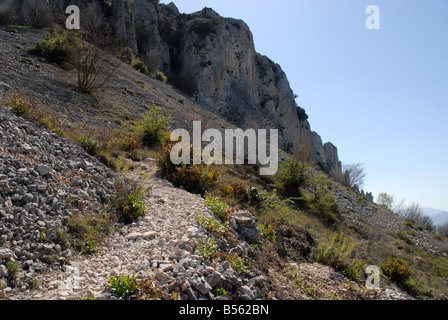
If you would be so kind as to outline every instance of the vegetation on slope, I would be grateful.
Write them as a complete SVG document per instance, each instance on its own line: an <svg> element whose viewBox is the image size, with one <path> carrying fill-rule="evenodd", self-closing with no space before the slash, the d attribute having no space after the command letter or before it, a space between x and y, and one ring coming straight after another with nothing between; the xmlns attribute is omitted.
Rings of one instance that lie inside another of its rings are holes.
<svg viewBox="0 0 448 320"><path fill-rule="evenodd" d="M429 231L419 230L408 220L398 219L393 212L384 207L373 204L364 196L336 182L324 173L308 164L289 157L283 162L277 175L271 177L259 176L259 167L255 165L228 165L222 166L192 165L173 165L168 157L172 144L169 140L169 123L172 117L155 103L147 107L147 113L140 121L120 120L120 130L105 129L100 132L94 127L81 126L77 123L64 123L58 118L50 116L34 101L19 93L11 95L7 102L12 111L35 122L81 146L120 173L122 157L140 160L149 157L157 157L160 174L178 186L190 191L207 196L209 200L218 198L221 205L226 207L246 209L255 214L259 223L259 228L268 240L255 250L252 259L264 266L265 270L274 267L283 270L288 263L302 261L317 261L331 266L352 280L362 283L366 280L365 265L380 265L383 274L382 281L392 281L418 298L448 293L446 280L448 276L447 239L443 237L437 239L438 254L415 245L413 233L422 232L430 235ZM81 250L95 251L98 236L89 226L96 225L107 231L107 226L101 221L74 217L67 223L73 235L71 240L75 242L79 239L89 239L80 246ZM123 214L131 213L130 220L138 216L143 206L139 197L141 190L120 195L121 205L117 206ZM398 228L382 229L378 224L362 217L366 208L389 221L399 221ZM198 223L218 234L225 234L225 216L220 222L206 221L198 217ZM213 257L213 243L202 243L204 257ZM244 269L241 260L229 258L232 262ZM66 235L61 234L61 241L69 241ZM126 183L117 183L118 189L123 187ZM301 280L293 278L300 288ZM126 171L134 169L129 166Z"/></svg>

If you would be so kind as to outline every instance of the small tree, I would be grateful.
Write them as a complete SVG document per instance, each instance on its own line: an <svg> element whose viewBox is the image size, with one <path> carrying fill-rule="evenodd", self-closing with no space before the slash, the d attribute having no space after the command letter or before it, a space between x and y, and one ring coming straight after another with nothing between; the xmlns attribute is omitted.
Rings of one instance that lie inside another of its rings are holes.
<svg viewBox="0 0 448 320"><path fill-rule="evenodd" d="M38 55L67 68L74 70L77 76L77 86L79 91L84 92L92 92L104 86L114 73L119 64L118 58L114 60L113 55L116 51L114 47L112 35L105 33L102 34L85 32L87 33L72 32L61 30L55 30L47 37L28 50L30 54Z"/></svg>
<svg viewBox="0 0 448 320"><path fill-rule="evenodd" d="M74 69L77 74L78 88L81 92L92 92L104 86L113 74L116 67L106 60L106 52L95 44L96 45L84 41L72 33L69 33L70 40L70 44L68 55L68 60L70 64Z"/></svg>
<svg viewBox="0 0 448 320"><path fill-rule="evenodd" d="M393 205L394 201L394 197L384 192L378 195L377 202L380 205L382 205L391 210L392 210Z"/></svg>
<svg viewBox="0 0 448 320"><path fill-rule="evenodd" d="M283 194L288 197L301 197L302 195L301 187L303 187L310 179L310 169L309 165L305 162L301 162L294 158L287 162L283 163L279 169L279 173L278 177L280 186L279 187Z"/></svg>
<svg viewBox="0 0 448 320"><path fill-rule="evenodd" d="M344 186L351 187L358 186L356 187L361 188L364 186L365 180L367 174L366 169L362 163L357 163L355 164L347 164L343 166L343 182L342 182Z"/></svg>
<svg viewBox="0 0 448 320"><path fill-rule="evenodd" d="M434 230L435 228L434 224L431 218L425 215L424 214L419 204L414 203L402 211L402 213L401 213L405 218L414 220L418 225L425 229L430 230Z"/></svg>
<svg viewBox="0 0 448 320"><path fill-rule="evenodd" d="M438 234L440 234L440 235L448 238L448 223L446 223L444 224L439 226L437 229Z"/></svg>
<svg viewBox="0 0 448 320"><path fill-rule="evenodd" d="M22 5L22 17L25 23L25 24L29 25L34 28L40 29L45 28L50 26L53 20L52 12L48 0L25 0Z"/></svg>

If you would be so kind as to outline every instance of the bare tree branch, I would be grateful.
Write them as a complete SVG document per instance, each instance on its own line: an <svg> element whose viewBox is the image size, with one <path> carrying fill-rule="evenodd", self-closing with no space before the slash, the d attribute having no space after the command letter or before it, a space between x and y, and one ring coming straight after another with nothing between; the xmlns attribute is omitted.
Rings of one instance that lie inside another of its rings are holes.
<svg viewBox="0 0 448 320"><path fill-rule="evenodd" d="M343 167L343 178L342 176L343 181L342 182L344 186L351 187L357 186L358 188L362 188L364 185L367 174L366 169L362 163L359 163L355 164L345 164Z"/></svg>

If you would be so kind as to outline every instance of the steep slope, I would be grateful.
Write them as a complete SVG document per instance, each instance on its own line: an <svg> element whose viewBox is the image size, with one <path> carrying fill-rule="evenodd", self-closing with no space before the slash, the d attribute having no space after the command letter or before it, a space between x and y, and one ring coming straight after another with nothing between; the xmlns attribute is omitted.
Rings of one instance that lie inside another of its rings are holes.
<svg viewBox="0 0 448 320"><path fill-rule="evenodd" d="M226 236L217 240L220 254L244 257L249 272L242 272L226 260L210 262L200 256L199 241L214 238L211 234L197 224L196 214L212 218L213 214L206 206L201 197L173 187L169 182L156 176L154 162L150 160L133 164L142 168L144 173L154 174L147 184L153 191L144 199L148 207L146 216L131 224L113 223L115 233L109 236L101 248L95 249L88 256L61 246L61 233L66 227L66 221L80 213L98 216L105 210L109 210L99 198L110 197L114 175L100 163L78 147L0 108L0 160L0 184L2 188L0 195L1 246L0 253L0 299L64 300L82 298L117 299L108 289L108 276L135 275L146 282L139 294L140 299L177 299L186 300L207 299L211 300L234 299L248 300L259 299L328 299L335 297L342 299L413 299L396 288L385 286L376 293L366 291L357 283L351 282L331 268L315 263L293 263L286 265L287 274L276 261L269 263L260 258L262 253L251 246L239 233L239 228L257 224L253 216L248 221L246 212L232 212L233 226ZM8 263L17 264L19 268L14 276ZM291 281L295 278L301 278L299 288ZM217 288L225 289L226 295L218 294ZM261 233L255 236L261 239Z"/></svg>
<svg viewBox="0 0 448 320"><path fill-rule="evenodd" d="M80 148L55 134L51 134L27 121L1 110L1 151L2 163L0 175L1 194L0 209L2 224L1 234L2 284L1 297L11 299L64 299L93 296L100 298L112 298L106 289L106 276L135 272L143 277L156 277L158 288L169 295L177 292L182 299L207 296L210 287L223 286L235 298L250 298L305 299L309 297L302 287L296 288L291 284L292 275L284 275L288 262L276 257L273 261L266 260L267 252L254 251L244 237L231 238L232 243L221 242L221 250L229 250L262 267L258 270L254 267L252 275L241 277L225 264L212 266L198 255L198 240L210 237L195 221L195 212L210 216L201 198L178 189L160 178L153 177L151 181L154 191L146 200L148 207L147 218L128 226L113 224L121 231L110 237L98 253L91 256L78 255L66 242L64 234L68 220L80 214L91 213L96 220L108 209L103 202L113 191L113 175L111 171ZM121 66L105 90L91 95L78 93L72 89L72 75L59 67L26 53L28 47L45 36L43 32L16 27L17 33L11 28L0 28L2 81L0 92L5 101L19 91L29 99L36 99L47 117L57 117L60 127L69 128L83 124L84 128L104 134L108 128L117 128L129 117L137 119L146 108L140 105L152 98L158 103L169 106L177 115L178 122L204 118L210 114L173 89L155 80L136 72L126 66ZM305 276L302 284L315 288L314 298L328 299L331 290L344 299L410 299L407 295L387 285L377 296L371 296L355 283L348 284L347 279L329 267L310 263L290 267ZM286 255L296 257L290 264L307 259L294 251L298 243L290 244L299 238L289 239L287 226L279 236L279 246ZM7 266L10 259L21 266L14 278ZM154 173L154 165L150 160L135 164ZM210 122L227 127L226 122L210 115ZM185 228L187 237L177 235L180 227ZM95 246L87 243L86 249L95 253ZM309 246L305 237L300 235L302 245ZM190 268L185 268L183 259L188 257ZM233 232L238 235L238 223ZM136 266L136 256L141 263Z"/></svg>
<svg viewBox="0 0 448 320"><path fill-rule="evenodd" d="M206 296L208 288L204 281L209 276L209 287L216 279L216 271L222 275L221 264L212 266L198 258L197 246L192 245L202 237L209 236L197 224L193 217L195 211L210 215L199 197L174 187L162 179L153 176L156 189L152 196L144 198L149 205L148 217L121 229L100 252L92 257L81 256L72 267L65 267L65 273L61 273L59 265L67 259L58 260L59 247L48 238L21 229L29 221L43 228L42 222L53 227L61 224L57 207L70 211L86 194L92 196L92 206L100 205L99 175L107 177L106 185L110 185L110 171L77 147L53 134L49 135L22 119L5 112L2 116L2 131L7 143L2 146L2 155L8 165L0 179L2 190L2 218L8 230L1 234L2 248L2 276L10 277L5 263L11 258L22 265L27 282L13 292L16 298L72 298L92 294L102 297L111 297L104 293L105 275L112 273L140 272L142 276L160 275L161 287L171 293L182 292L181 298ZM226 108L233 106L244 122L257 114L276 122L275 100L264 114L257 104L258 89L264 89L263 77L249 59L241 58L251 71L241 91L248 108L236 109L232 94L238 95L237 85L226 87L238 77L229 74L214 79L211 72L215 63L222 63L222 68L239 72L233 64L240 59L236 55L228 61L208 63L218 52L206 56L207 64L198 63L201 54L220 45L223 51L229 49L219 38L228 26L230 39L250 47L250 34L242 38L239 32L248 30L244 23L222 18L209 9L193 15L180 15L174 5L157 7L150 1L121 1L107 2L91 1L89 7L110 22L144 58L157 49L164 64L163 68L173 81L182 74L183 67L192 64L184 75L193 78L190 94L198 94L195 98L136 71L124 64L120 65L106 86L92 95L76 92L74 75L43 59L28 54L26 49L45 36L46 32L17 27L0 27L0 97L7 102L18 91L29 100L35 100L42 119L47 117L54 127L69 131L75 128L85 135L112 141L119 130L127 130L145 113L152 102L172 112L176 122L173 127L189 129L193 120L202 120L207 127L223 129L236 126L216 115L218 111L227 118ZM326 197L334 197L338 205L337 218L341 220L339 228L325 227L309 208L299 208L284 201L275 201L279 208L267 206L275 219L269 220L258 207L240 203L261 216L250 217L249 225L268 222L274 224L279 234L275 243L261 242L263 251L253 250L244 235L235 239L236 247L222 247L236 251L257 266L250 277L239 277L232 273L220 280L222 284L235 282L236 287L228 287L234 298L241 296L285 299L290 298L307 298L314 293L316 298L332 298L330 290L347 299L374 298L394 299L411 298L393 285L382 284L379 296L373 296L332 268L312 263L311 251L320 245L325 233L344 232L356 240L356 258L368 263L383 264L391 257L403 257L414 268L417 279L437 288L437 296L447 293L447 241L372 203L367 198L332 181L322 180ZM318 135L310 131L308 122L303 120L303 131L299 132L300 142L321 157L318 161L327 172L338 166L337 150L328 144L323 146ZM35 161L45 158L56 165L55 176L49 176L54 184L43 199L34 193L44 189ZM270 98L283 91L275 85L288 82L276 65L261 57L260 66L266 66L266 79L272 76ZM252 186L262 180L248 169L232 168L240 180ZM275 198L274 181L268 179L256 186L271 198ZM29 275L44 268L39 250L43 250L46 262L58 269L36 277ZM143 26L159 37L146 46L141 43ZM316 178L322 172L314 171L306 191L310 199L315 196ZM48 285L48 296L34 290L34 277ZM182 271L182 255L190 256L193 267L190 273ZM185 231L188 239L178 239L173 228L176 224ZM235 176L223 177L220 187L228 189ZM153 161L135 162L151 172L155 169ZM139 258L139 270L134 270L128 260ZM80 168L93 175L85 177L75 177ZM213 92L216 85L218 95L208 97L200 92ZM178 281L178 270L191 284ZM245 85L254 85L251 95L245 92ZM254 280L258 275L268 278L261 284ZM166 246L166 242L178 245L183 251ZM73 272L81 272L85 278L79 280ZM243 229L247 235L254 236L256 232ZM143 249L150 258L139 257ZM115 255L128 262L119 263ZM233 224L233 229L236 233L240 226ZM176 35L169 42L167 34ZM92 265L101 270L96 275ZM62 282L54 281L55 277L61 277ZM154 232L161 232L159 237L154 237ZM3 278L2 286L9 285ZM182 51L187 43L190 49ZM202 44L205 51L197 50ZM169 20L161 23L165 15ZM222 101L224 108L216 106ZM175 201L180 195L182 203ZM96 206L95 213L103 207ZM210 81L202 80L210 75Z"/></svg>
<svg viewBox="0 0 448 320"><path fill-rule="evenodd" d="M252 35L248 27L243 21L221 17L211 9L206 8L200 12L188 15L181 14L173 3L166 5L159 5L154 1L141 0L91 1L68 1L60 0L51 2L55 15L60 18L64 8L70 4L78 4L83 14L83 24L98 29L102 28L114 30L118 41L126 44L137 55L141 56L151 71L162 70L174 85L193 98L199 104L233 124L244 129L250 128L259 129L266 128L279 130L280 144L281 149L302 159L318 165L327 172L337 174L341 171L337 148L331 143L322 144L320 136L312 131L304 110L296 106L293 93L286 76L279 65L255 51ZM17 1L12 10L19 13L22 1Z"/></svg>

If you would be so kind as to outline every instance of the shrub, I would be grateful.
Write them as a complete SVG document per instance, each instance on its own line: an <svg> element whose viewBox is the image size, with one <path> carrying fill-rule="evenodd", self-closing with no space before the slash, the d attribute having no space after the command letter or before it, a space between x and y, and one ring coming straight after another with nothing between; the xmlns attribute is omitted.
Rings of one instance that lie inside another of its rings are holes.
<svg viewBox="0 0 448 320"><path fill-rule="evenodd" d="M326 225L329 226L336 227L340 222L337 216L339 209L339 205L336 200L333 194L329 193L325 188L326 182L324 176L320 175L316 180L311 181L311 185L314 189L314 194L310 201L308 201L308 204L313 213Z"/></svg>
<svg viewBox="0 0 448 320"><path fill-rule="evenodd" d="M90 93L104 86L113 74L114 69L104 56L105 54L102 50L89 43L82 41L77 41L70 47L69 56L70 65L73 66L77 74L77 86L78 90L84 93Z"/></svg>
<svg viewBox="0 0 448 320"><path fill-rule="evenodd" d="M219 238L223 236L227 233L228 229L228 222L222 223L219 222L214 219L204 217L197 214L196 215L196 220L199 225L209 232L214 234L215 236Z"/></svg>
<svg viewBox="0 0 448 320"><path fill-rule="evenodd" d="M429 289L424 285L412 279L408 279L405 284L404 286L406 291L411 294L415 296L433 297L433 293L431 289Z"/></svg>
<svg viewBox="0 0 448 320"><path fill-rule="evenodd" d="M330 266L336 270L338 270L352 280L356 281L360 281L365 267L363 264L355 259L350 260L350 257L354 249L355 245L349 237L345 237L343 233L339 234L334 234L329 236L326 241L319 250L317 256L317 261L323 264Z"/></svg>
<svg viewBox="0 0 448 320"><path fill-rule="evenodd" d="M172 183L177 187L181 186L186 190L193 193L204 194L214 186L221 176L221 172L218 165L207 165L203 163L199 165L193 164L184 164L174 165L171 160L171 149L174 144L170 143L161 148L161 151L158 156L157 162L157 166L162 176Z"/></svg>
<svg viewBox="0 0 448 320"><path fill-rule="evenodd" d="M195 17L195 18L190 21L189 20L188 26L189 24L189 30L190 30L195 33L201 38L203 39L208 35L214 30L214 26L218 23L219 19L218 18L208 19L199 17Z"/></svg>
<svg viewBox="0 0 448 320"><path fill-rule="evenodd" d="M198 193L202 194L210 189L219 179L221 175L219 168L215 165L208 166L204 164L198 165L188 165L182 164L176 168L177 180L176 184L184 186L183 187L187 190L191 192Z"/></svg>
<svg viewBox="0 0 448 320"><path fill-rule="evenodd" d="M403 285L409 280L412 273L408 266L404 261L399 258L393 258L389 259L387 263L380 266L381 271L387 276L394 282L399 285Z"/></svg>
<svg viewBox="0 0 448 320"><path fill-rule="evenodd" d="M221 197L213 197L208 194L207 194L204 201L207 206L215 215L217 217L223 222L227 221L229 217L228 216L229 212L227 204L223 202L220 198Z"/></svg>
<svg viewBox="0 0 448 320"><path fill-rule="evenodd" d="M11 261L9 261L6 263L6 267L8 271L9 275L8 277L13 280L15 280L17 279L19 274L20 268L19 264Z"/></svg>
<svg viewBox="0 0 448 320"><path fill-rule="evenodd" d="M15 115L23 117L27 117L30 113L35 107L34 103L29 101L20 93L13 95L11 99L7 102L11 108L11 113L12 111Z"/></svg>
<svg viewBox="0 0 448 320"><path fill-rule="evenodd" d="M63 31L64 32L54 32L50 35L46 36L45 39L38 42L32 47L28 49L28 53L46 58L48 61L56 63L60 65L66 62L69 56L69 51L72 44L68 36L67 32Z"/></svg>
<svg viewBox="0 0 448 320"><path fill-rule="evenodd" d="M162 138L166 132L168 127L172 121L171 113L167 112L161 107L157 106L153 103L148 112L144 116L142 120L137 123L136 128L137 135L141 138L143 144L149 147L156 146L160 144Z"/></svg>
<svg viewBox="0 0 448 320"><path fill-rule="evenodd" d="M265 239L275 243L276 239L276 233L272 226L273 225L267 225L259 224L258 227L259 229L262 233Z"/></svg>
<svg viewBox="0 0 448 320"><path fill-rule="evenodd" d="M122 211L125 216L130 220L133 220L144 215L146 208L145 202L141 199L141 195L137 194L138 195L129 195L123 206Z"/></svg>
<svg viewBox="0 0 448 320"><path fill-rule="evenodd" d="M148 68L142 60L138 57L132 60L131 64L134 69L142 73L147 75L148 73Z"/></svg>
<svg viewBox="0 0 448 320"><path fill-rule="evenodd" d="M117 296L121 298L126 299L136 298L139 291L138 277L134 275L132 276L123 276L119 275L121 276L116 276L106 277L109 283L107 289Z"/></svg>
<svg viewBox="0 0 448 320"><path fill-rule="evenodd" d="M355 259L353 259L351 263L341 270L341 273L348 277L350 280L360 282L362 281L367 265Z"/></svg>
<svg viewBox="0 0 448 320"><path fill-rule="evenodd" d="M331 194L328 193L323 196L316 198L310 203L310 207L313 213L327 226L332 227L336 227L341 222L337 216L337 212L339 211L339 205L336 201L335 197Z"/></svg>
<svg viewBox="0 0 448 320"><path fill-rule="evenodd" d="M168 82L168 79L166 75L161 71L157 71L155 72L151 75L153 78L162 82L165 84Z"/></svg>
<svg viewBox="0 0 448 320"><path fill-rule="evenodd" d="M88 38L88 35L81 36L78 34L68 32L64 30L54 32L43 40L37 43L27 51L31 54L41 56L52 62L69 67L75 70L77 77L77 89L82 92L86 93L90 93L104 86L113 74L116 69L105 56L105 52L112 52L114 49L105 47L102 49L83 40L83 38ZM106 41L105 39L90 39L94 43L100 45Z"/></svg>
<svg viewBox="0 0 448 320"><path fill-rule="evenodd" d="M280 166L279 170L278 179L280 184L279 188L284 195L288 197L301 197L302 195L301 187L303 187L309 180L309 166L304 162L300 163L298 160L292 159L285 163Z"/></svg>
<svg viewBox="0 0 448 320"><path fill-rule="evenodd" d="M49 4L46 0L25 0L22 5L22 17L25 23L30 26L34 28L38 28L39 29L49 27L52 23L54 18Z"/></svg>
<svg viewBox="0 0 448 320"><path fill-rule="evenodd" d="M177 170L178 166L174 165L171 160L171 149L173 145L174 144L169 144L167 145L162 147L160 152L157 158L157 167L160 172L161 175L169 181L178 186L178 174Z"/></svg>
<svg viewBox="0 0 448 320"><path fill-rule="evenodd" d="M210 238L209 240L205 241L202 239L199 240L199 253L202 258L206 259L211 261L217 254L218 247L216 243L216 239L214 238Z"/></svg>
<svg viewBox="0 0 448 320"><path fill-rule="evenodd" d="M55 128L51 130L51 133L54 133L61 137L65 134L64 133L62 129L58 128Z"/></svg>
<svg viewBox="0 0 448 320"><path fill-rule="evenodd" d="M242 258L236 255L228 255L226 259L232 266L235 271L240 274L245 274L249 273L248 267L247 266Z"/></svg>
<svg viewBox="0 0 448 320"><path fill-rule="evenodd" d="M411 278L412 272L407 263L399 258L393 258L389 259L387 263L380 266L381 271L387 276L394 282L405 290L409 293L415 296L425 296L430 297L433 295L431 289L429 289L424 285L418 282Z"/></svg>
<svg viewBox="0 0 448 320"><path fill-rule="evenodd" d="M146 193L150 191L150 187L145 187L145 184L150 175L141 175L141 168L138 168L135 176L138 178L130 178L129 173L130 166L128 162L125 166L123 157L119 157L116 165L117 167L117 177L114 182L116 191L114 197L114 205L121 214L121 216L125 222L129 222L143 215L146 209L146 205L142 199Z"/></svg>
<svg viewBox="0 0 448 320"><path fill-rule="evenodd" d="M330 235L325 243L321 247L317 257L317 261L333 267L338 270L342 270L346 267L349 256L353 253L354 245L349 237L345 237L343 233L337 234Z"/></svg>
<svg viewBox="0 0 448 320"><path fill-rule="evenodd" d="M82 137L78 140L80 145L87 153L88 153L92 155L96 155L101 146L99 141L93 138L86 137Z"/></svg>
<svg viewBox="0 0 448 320"><path fill-rule="evenodd" d="M299 119L299 120L304 121L308 120L309 117L308 116L305 110L301 107L297 105L296 106L297 115Z"/></svg>

